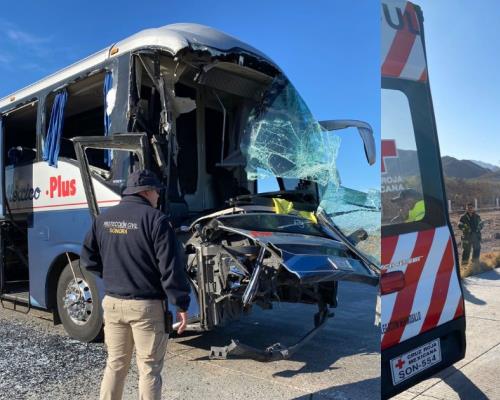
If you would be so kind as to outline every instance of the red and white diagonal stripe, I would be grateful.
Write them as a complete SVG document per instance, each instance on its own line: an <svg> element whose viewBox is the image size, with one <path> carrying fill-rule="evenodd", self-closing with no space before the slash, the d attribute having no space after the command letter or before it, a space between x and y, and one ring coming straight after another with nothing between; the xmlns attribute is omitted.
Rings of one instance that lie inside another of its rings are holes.
<svg viewBox="0 0 500 400"><path fill-rule="evenodd" d="M382 76L398 78L424 82L427 81L427 69L423 43L419 29L418 17L413 4L409 2L397 0L389 1L387 0L383 2L382 19L382 37L381 50ZM388 19L390 20L393 26L389 24ZM397 30L394 26L398 26Z"/></svg>
<svg viewBox="0 0 500 400"><path fill-rule="evenodd" d="M382 349L392 346L460 316L463 315L463 300L457 274L450 231L447 225L439 228L382 239L382 262L384 267L393 271L402 271L405 276L405 287L398 292L382 296L381 301L382 310L381 315L382 326L390 326L389 330L382 334ZM408 323L403 322L410 316L420 314L420 318ZM400 261L414 259L411 264L398 265Z"/></svg>

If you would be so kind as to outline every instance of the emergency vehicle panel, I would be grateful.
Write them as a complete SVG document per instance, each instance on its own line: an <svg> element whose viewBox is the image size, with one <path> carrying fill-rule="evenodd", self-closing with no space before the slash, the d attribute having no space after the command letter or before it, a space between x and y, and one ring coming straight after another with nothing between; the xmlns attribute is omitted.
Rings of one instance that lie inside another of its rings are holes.
<svg viewBox="0 0 500 400"><path fill-rule="evenodd" d="M448 217L439 148L428 79L422 14L419 7L408 1L382 1L382 90L381 94L382 116L382 221L381 328L382 370L382 397L386 398L402 391L462 358L465 352L465 327L464 304L458 268L456 246Z"/></svg>

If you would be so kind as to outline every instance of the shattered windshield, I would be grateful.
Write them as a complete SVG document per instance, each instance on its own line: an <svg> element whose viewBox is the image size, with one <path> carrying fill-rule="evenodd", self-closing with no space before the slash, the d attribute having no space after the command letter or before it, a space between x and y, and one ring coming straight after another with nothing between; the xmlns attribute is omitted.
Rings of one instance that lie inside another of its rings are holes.
<svg viewBox="0 0 500 400"><path fill-rule="evenodd" d="M377 263L380 263L380 243L381 235L380 231L381 223L381 196L379 190L371 190L364 192L341 186L339 187L328 187L322 192L320 206L339 229L347 236L351 235L359 229L364 229L368 234L367 239L359 242L356 246L360 250L367 256Z"/></svg>
<svg viewBox="0 0 500 400"><path fill-rule="evenodd" d="M241 146L242 153L246 156L246 170L248 179L252 180L276 177L301 179L313 181L325 186L330 183L338 185L338 176L335 162L340 144L340 138L336 135L326 132L314 118L304 101L290 82L284 76L279 76L273 80L265 94L262 102L253 109L248 119L243 140Z"/></svg>
<svg viewBox="0 0 500 400"><path fill-rule="evenodd" d="M330 131L326 131L313 116L303 99L286 77L278 76L272 82L265 93L261 102L253 108L247 121L241 145L241 149L246 159L246 172L248 180L262 180L277 177L316 183L320 194L319 205L339 229L347 236L362 228L368 233L368 239L360 242L355 246L375 261L380 260L380 191L374 191L365 193L340 186L340 178L337 168L336 161L340 145L340 136Z"/></svg>

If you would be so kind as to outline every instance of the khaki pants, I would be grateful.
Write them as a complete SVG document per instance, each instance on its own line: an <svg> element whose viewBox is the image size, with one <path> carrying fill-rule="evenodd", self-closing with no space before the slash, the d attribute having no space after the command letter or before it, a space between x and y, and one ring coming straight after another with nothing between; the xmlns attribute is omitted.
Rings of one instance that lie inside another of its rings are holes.
<svg viewBox="0 0 500 400"><path fill-rule="evenodd" d="M105 342L108 353L107 363L101 387L100 400L121 400L123 391L125 378L128 372L135 343L136 353L136 360L139 372L139 396L141 400L161 399L161 392L162 380L161 375L168 337L165 331L165 326L164 322L165 314L161 300L126 300L105 296L103 300Z"/></svg>

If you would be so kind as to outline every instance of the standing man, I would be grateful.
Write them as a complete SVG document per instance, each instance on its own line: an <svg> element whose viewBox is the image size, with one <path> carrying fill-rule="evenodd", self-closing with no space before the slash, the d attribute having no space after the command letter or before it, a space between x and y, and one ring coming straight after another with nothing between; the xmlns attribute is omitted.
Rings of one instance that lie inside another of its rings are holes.
<svg viewBox="0 0 500 400"><path fill-rule="evenodd" d="M480 255L481 243L481 231L483 227L483 223L479 215L475 211L474 205L471 203L466 204L466 211L460 218L458 227L462 232L462 245L463 249L462 256L462 264L468 263L470 255L471 248L472 246L472 261L478 260Z"/></svg>
<svg viewBox="0 0 500 400"><path fill-rule="evenodd" d="M165 300L176 306L179 323L178 334L182 333L186 326L190 287L177 248L175 234L165 214L156 209L159 197L159 191L163 188L156 176L149 170L139 170L130 175L120 203L104 212L96 218L84 241L81 258L82 265L103 278L106 295L103 300L105 342L109 353L100 392L100 400L118 400L122 398L124 383L130 364L135 343L139 380L140 399L160 399L162 382L161 375L168 337L168 326L171 322L166 313Z"/></svg>

